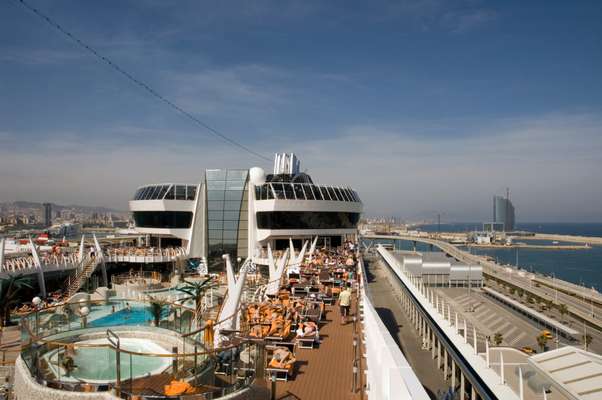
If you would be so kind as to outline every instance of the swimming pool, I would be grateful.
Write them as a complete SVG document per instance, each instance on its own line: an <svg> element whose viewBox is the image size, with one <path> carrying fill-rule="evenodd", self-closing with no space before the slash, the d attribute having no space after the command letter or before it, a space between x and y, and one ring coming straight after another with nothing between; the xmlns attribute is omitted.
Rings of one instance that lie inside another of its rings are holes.
<svg viewBox="0 0 602 400"><path fill-rule="evenodd" d="M92 383L108 383L116 380L116 351L110 347L82 347L75 343L75 352L73 359L75 367L71 373L67 374L61 363L63 359L64 350L55 350L43 356L54 374L62 381L82 381ZM136 355L121 353L120 363L121 369L121 380L140 377L147 375L152 375L160 373L170 366L172 361L172 357L156 357ZM121 338L120 343L120 348L136 352L160 354L170 354L162 346L148 339L132 338ZM104 345L108 344L107 339L96 339L78 342L82 344L95 344Z"/></svg>
<svg viewBox="0 0 602 400"><path fill-rule="evenodd" d="M123 309L96 319L89 322L88 327L103 327L127 325L149 325L153 318L149 308L137 306L130 309L131 310ZM168 312L165 308L162 314L162 318L166 318Z"/></svg>

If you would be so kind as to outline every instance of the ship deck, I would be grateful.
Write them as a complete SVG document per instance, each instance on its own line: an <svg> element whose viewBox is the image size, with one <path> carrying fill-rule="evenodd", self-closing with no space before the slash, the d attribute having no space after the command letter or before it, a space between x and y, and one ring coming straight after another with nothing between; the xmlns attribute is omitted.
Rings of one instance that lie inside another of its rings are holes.
<svg viewBox="0 0 602 400"><path fill-rule="evenodd" d="M287 382L276 382L277 399L282 400L300 399L305 400L321 399L338 400L353 400L362 398L363 372L363 364L359 368L357 390L353 393L353 374L354 352L353 345L354 329L352 321L344 325L339 324L341 316L338 305L326 306L326 323L320 327L321 342L318 349L299 349L296 354L297 364L291 380ZM357 360L361 362L360 350L358 346ZM357 329L359 334L361 327L358 317ZM357 310L354 303L351 310Z"/></svg>

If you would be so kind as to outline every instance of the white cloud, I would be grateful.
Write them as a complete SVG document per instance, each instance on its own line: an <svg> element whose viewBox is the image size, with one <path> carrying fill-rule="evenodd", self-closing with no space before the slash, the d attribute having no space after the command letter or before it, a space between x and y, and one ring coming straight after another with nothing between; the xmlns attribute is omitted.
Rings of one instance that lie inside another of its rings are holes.
<svg viewBox="0 0 602 400"><path fill-rule="evenodd" d="M335 135L325 135L316 140L294 139L289 134L265 143L251 143L251 147L268 155L275 151L295 151L316 182L353 186L360 194L368 213L404 216L411 219L433 217L439 211L449 219L480 221L489 217L491 196L510 186L519 220L602 220L602 180L599 171L602 161L602 117L592 114L569 115L553 114L538 117L497 121L475 127L466 136L416 136L414 128L363 126L348 127ZM230 147L204 139L184 144L167 140L156 142L103 142L93 143L74 139L73 135L51 134L31 152L12 151L3 146L0 150L0 180L3 186L0 201L21 199L109 206L125 210L129 198L136 187L149 182L197 182L205 168L264 166L269 172L271 165ZM155 135L143 128L121 127L131 134ZM2 132L0 140L11 140L7 132ZM169 132L162 132L162 137L169 138ZM68 143L62 147L55 143Z"/></svg>

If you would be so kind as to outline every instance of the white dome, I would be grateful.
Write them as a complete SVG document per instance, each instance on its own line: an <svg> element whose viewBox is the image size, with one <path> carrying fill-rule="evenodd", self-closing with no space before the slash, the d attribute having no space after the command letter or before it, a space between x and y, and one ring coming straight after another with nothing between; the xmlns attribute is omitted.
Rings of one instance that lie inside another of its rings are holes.
<svg viewBox="0 0 602 400"><path fill-rule="evenodd" d="M265 172L262 168L258 167L254 167L250 169L249 174L249 178L251 183L255 185L259 185L265 183L266 175L265 177Z"/></svg>

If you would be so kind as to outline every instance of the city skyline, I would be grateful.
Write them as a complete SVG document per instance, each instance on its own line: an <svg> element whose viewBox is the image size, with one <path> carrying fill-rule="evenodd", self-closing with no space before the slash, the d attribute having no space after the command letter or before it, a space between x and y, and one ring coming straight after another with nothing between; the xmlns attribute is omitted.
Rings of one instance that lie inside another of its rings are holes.
<svg viewBox="0 0 602 400"><path fill-rule="evenodd" d="M218 7L196 2L180 2L175 5L150 2L87 4L69 1L31 3L141 79L213 127L270 158L274 152L293 151L321 182L353 185L361 195L367 215L400 215L410 220L445 215L449 221L476 221L489 219L491 196L511 187L518 221L602 221L602 181L597 171L602 164L601 95L600 7L593 1L576 6L559 2L531 3L509 2L502 8L492 2L461 1L454 4L436 1L377 2L370 7L360 3L323 5L317 2L234 2ZM0 202L21 200L101 206L124 210L137 187L150 183L171 182L197 183L204 168L260 166L269 171L272 165L222 143L162 105L87 54L14 1L2 4L2 38L0 42L0 88L12 95L0 98L0 180L3 185Z"/></svg>

